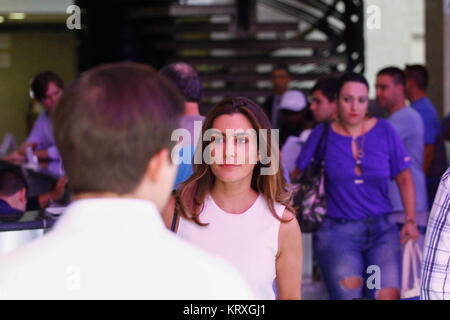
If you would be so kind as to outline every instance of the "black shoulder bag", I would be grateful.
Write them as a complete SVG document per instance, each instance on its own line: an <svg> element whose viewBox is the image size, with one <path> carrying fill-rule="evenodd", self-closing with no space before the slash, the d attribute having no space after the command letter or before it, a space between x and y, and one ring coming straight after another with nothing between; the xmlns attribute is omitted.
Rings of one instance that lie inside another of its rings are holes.
<svg viewBox="0 0 450 320"><path fill-rule="evenodd" d="M297 187L294 193L294 205L297 209L297 217L302 233L313 233L319 228L323 221L327 210L327 205L325 189L325 158L328 136L329 124L325 122L323 132L320 139L313 156L308 166L300 173L298 177L293 180Z"/></svg>

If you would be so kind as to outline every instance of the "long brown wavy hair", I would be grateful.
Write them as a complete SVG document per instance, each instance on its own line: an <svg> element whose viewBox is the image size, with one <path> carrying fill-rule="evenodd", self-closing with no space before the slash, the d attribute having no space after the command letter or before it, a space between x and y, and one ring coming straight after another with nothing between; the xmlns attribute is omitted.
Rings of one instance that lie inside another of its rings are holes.
<svg viewBox="0 0 450 320"><path fill-rule="evenodd" d="M272 152L271 132L272 128L269 120L261 107L249 99L239 97L237 98L226 98L217 104L208 112L202 128L202 134L195 152L203 152L210 142L202 139L205 132L212 127L214 120L222 115L228 115L239 113L245 116L249 121L257 133L261 129L267 129L267 137L257 135L258 143L260 138L266 140L261 143L267 143L267 154L269 162L263 160L264 164L258 161L254 168L251 184L252 189L263 196L273 216L281 222L286 222L291 221L280 219L276 213L274 206L275 202L282 204L295 215L294 209L290 205L292 193L289 189L283 174L283 169L281 165L279 149L275 149L276 152ZM210 192L214 185L215 177L209 165L202 161L201 164L193 164L193 172L192 176L180 185L176 192L176 207L179 213L185 218L193 221L197 224L203 226L208 225L200 222L199 216L203 209L204 201L206 197ZM262 167L270 167L274 160L279 162L279 168L274 174L268 175L263 175L259 174Z"/></svg>

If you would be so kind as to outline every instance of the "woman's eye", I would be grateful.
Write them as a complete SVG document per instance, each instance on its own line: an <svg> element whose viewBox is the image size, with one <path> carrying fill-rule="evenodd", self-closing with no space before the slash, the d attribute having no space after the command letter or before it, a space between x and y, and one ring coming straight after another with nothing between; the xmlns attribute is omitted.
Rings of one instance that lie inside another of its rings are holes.
<svg viewBox="0 0 450 320"><path fill-rule="evenodd" d="M236 137L235 140L237 143L242 144L246 144L248 142L248 138L246 137Z"/></svg>
<svg viewBox="0 0 450 320"><path fill-rule="evenodd" d="M211 140L213 143L223 143L223 137L219 136L213 136Z"/></svg>
<svg viewBox="0 0 450 320"><path fill-rule="evenodd" d="M345 99L344 97L344 101L348 103L351 102L351 98L346 97Z"/></svg>
<svg viewBox="0 0 450 320"><path fill-rule="evenodd" d="M362 98L358 101L361 103L366 103L368 100L369 99L363 98Z"/></svg>

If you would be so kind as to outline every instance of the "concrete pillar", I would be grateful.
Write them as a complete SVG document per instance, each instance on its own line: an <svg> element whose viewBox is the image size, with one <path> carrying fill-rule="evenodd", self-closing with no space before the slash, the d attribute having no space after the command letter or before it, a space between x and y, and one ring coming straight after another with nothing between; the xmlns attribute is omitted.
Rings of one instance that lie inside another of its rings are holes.
<svg viewBox="0 0 450 320"><path fill-rule="evenodd" d="M383 68L389 66L396 66L402 69L408 64L425 64L425 3L443 0L365 0L366 20L365 34L366 44L366 65L365 74L370 85L370 97L375 99L375 82L377 72ZM371 16L368 11L372 7L378 8L380 12L380 23L379 28L374 28L367 25Z"/></svg>
<svg viewBox="0 0 450 320"><path fill-rule="evenodd" d="M432 0L426 2L426 64L430 74L430 83L428 93L438 112L441 117L448 115L450 112L450 0Z"/></svg>

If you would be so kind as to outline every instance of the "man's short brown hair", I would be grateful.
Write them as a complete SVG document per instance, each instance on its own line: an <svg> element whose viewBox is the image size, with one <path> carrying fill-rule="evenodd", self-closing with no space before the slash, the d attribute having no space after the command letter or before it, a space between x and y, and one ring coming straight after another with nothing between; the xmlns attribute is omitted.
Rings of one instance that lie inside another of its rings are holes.
<svg viewBox="0 0 450 320"><path fill-rule="evenodd" d="M71 190L75 194L90 192L99 193L111 192L121 194L133 192L139 185L147 168L150 159L163 149L171 150L175 143L171 141L171 133L177 127L179 118L183 112L184 101L176 87L167 79L151 67L137 63L123 62L103 65L86 72L65 91L53 116L53 126L56 143L61 155Z"/></svg>
<svg viewBox="0 0 450 320"><path fill-rule="evenodd" d="M62 79L55 73L51 71L44 71L36 75L32 81L31 85L31 89L33 93L35 99L41 102L45 98L49 84L53 82L55 85L61 89L64 89L64 84Z"/></svg>
<svg viewBox="0 0 450 320"><path fill-rule="evenodd" d="M405 69L405 73L407 78L409 79L413 79L415 82L418 88L424 91L426 91L428 87L429 77L428 71L426 67L422 65L407 65Z"/></svg>

